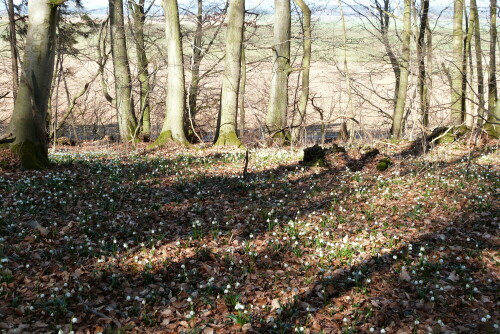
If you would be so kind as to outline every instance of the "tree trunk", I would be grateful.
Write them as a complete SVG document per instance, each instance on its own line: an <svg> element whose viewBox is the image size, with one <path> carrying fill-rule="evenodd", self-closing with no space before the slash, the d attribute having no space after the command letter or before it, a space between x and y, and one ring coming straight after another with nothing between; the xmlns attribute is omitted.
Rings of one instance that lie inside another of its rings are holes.
<svg viewBox="0 0 500 334"><path fill-rule="evenodd" d="M185 93L185 83L183 62L182 39L180 31L180 27L177 0L163 0L163 6L165 14L166 24L166 35L168 50L168 70L167 93L165 118L160 136L153 144L153 146L162 146L171 141L186 145L188 144L184 129Z"/></svg>
<svg viewBox="0 0 500 334"><path fill-rule="evenodd" d="M148 59L146 53L144 35L144 27L146 15L145 14L145 0L138 0L138 3L129 0L129 6L133 19L133 26L135 41L135 45L137 57L138 78L140 85L140 116L141 114L140 125L141 135L144 141L148 142L150 140L151 132L150 109L149 99L150 93L148 63Z"/></svg>
<svg viewBox="0 0 500 334"><path fill-rule="evenodd" d="M196 136L194 134L196 126L197 102L200 78L200 67L202 59L202 48L203 26L203 0L198 0L197 14L196 19L196 30L193 43L191 66L191 83L189 89L188 103L191 123L189 127L190 128L188 137L192 142Z"/></svg>
<svg viewBox="0 0 500 334"><path fill-rule="evenodd" d="M291 16L290 0L275 0L274 44L273 49L273 61L272 78L270 90L270 99L266 121L267 130L271 136L280 139L285 140L287 136L285 132L287 111L288 107L288 83L291 70L290 61Z"/></svg>
<svg viewBox="0 0 500 334"><path fill-rule="evenodd" d="M395 81L396 81L394 93L394 107L397 103L400 81L401 67L395 53L394 52L391 45L388 32L389 32L390 19L392 14L390 8L390 0L383 0L383 8L380 4L379 1L375 1L375 5L379 14L378 19L380 23L380 29L382 41L387 55L389 58L393 72L395 76Z"/></svg>
<svg viewBox="0 0 500 334"><path fill-rule="evenodd" d="M475 19L473 14L469 13L468 21L467 16L466 6L464 6L464 14L466 19L465 24L465 30L464 47L462 67L462 107L463 119L467 124L467 93L468 77L467 73L470 69L470 81L473 77L472 62L470 68L468 68L468 64L471 60L471 53L472 39L474 31Z"/></svg>
<svg viewBox="0 0 500 334"><path fill-rule="evenodd" d="M399 90L397 96L396 108L395 109L391 131L391 136L394 138L400 138L404 132L403 125L404 112L405 110L408 85L410 55L411 33L411 0L404 0L404 17L403 22L404 26L403 37L403 46L402 55L400 63L400 79Z"/></svg>
<svg viewBox="0 0 500 334"><path fill-rule="evenodd" d="M463 103L463 75L462 70L464 46L463 31L463 11L464 5L463 0L455 0L454 3L453 32L453 62L450 69L452 82L451 107L451 121L452 125L459 125L464 122Z"/></svg>
<svg viewBox="0 0 500 334"><path fill-rule="evenodd" d="M482 51L480 29L480 23L477 4L475 0L471 0L470 5L471 14L474 18L475 23L474 28L475 53L476 57L476 65L478 85L478 102L479 100L478 113L477 123L480 127L483 123L483 119L485 114L485 100L484 79L482 59Z"/></svg>
<svg viewBox="0 0 500 334"><path fill-rule="evenodd" d="M306 115L306 111L309 99L310 83L310 68L312 52L312 42L311 19L311 11L308 5L302 0L294 0L298 7L300 8L303 15L303 44L302 73L302 81L301 94L298 106L298 117L294 117L294 122L292 125L292 141L297 141L300 136L301 128L304 124Z"/></svg>
<svg viewBox="0 0 500 334"><path fill-rule="evenodd" d="M239 133L239 137L242 138L244 137L246 128L246 122L245 101L246 83L247 79L247 75L246 54L245 46L242 42L241 66L241 78L238 101L239 105L239 128L238 126Z"/></svg>
<svg viewBox="0 0 500 334"><path fill-rule="evenodd" d="M500 122L500 115L496 115L497 90L496 77L496 53L497 31L496 22L497 4L497 0L490 0L490 35L489 64L490 62L489 69L488 92L488 122Z"/></svg>
<svg viewBox="0 0 500 334"><path fill-rule="evenodd" d="M353 120L355 116L354 111L352 97L352 90L351 85L350 74L348 66L347 55L347 28L345 22L345 17L343 9L341 0L338 0L339 9L341 17L342 27L343 43L344 47L343 54L344 69L346 77L348 93L348 107L349 117L351 117L351 121L348 127L348 123L344 118L339 135L339 140L344 141L353 140L355 136L354 131L354 124Z"/></svg>
<svg viewBox="0 0 500 334"><path fill-rule="evenodd" d="M226 47L225 66L222 85L221 104L221 119L218 138L215 143L216 146L234 146L238 147L242 146L236 131L238 103L241 69L241 53L242 47L245 4L245 0L231 0L228 15L228 23L226 39Z"/></svg>
<svg viewBox="0 0 500 334"><path fill-rule="evenodd" d="M11 55L12 82L12 88L14 102L16 100L19 84L18 54L17 45L17 40L15 18L14 7L13 0L7 0L7 9L9 20L9 39Z"/></svg>
<svg viewBox="0 0 500 334"><path fill-rule="evenodd" d="M426 51L427 51L425 39L427 29L429 6L429 0L421 0L422 8L422 12L420 20L420 24L418 40L417 45L417 57L419 61L418 81L418 85L420 101L420 111L423 128L427 128L429 125L429 114L428 95L426 63Z"/></svg>
<svg viewBox="0 0 500 334"><path fill-rule="evenodd" d="M10 123L8 132L12 134L15 140L11 145L11 149L20 159L24 167L30 169L43 169L49 166L46 132L46 123L48 103L54 67L55 41L56 24L58 15L58 5L65 1L61 1L51 4L44 0L30 0L28 5L29 23L19 89L12 118Z"/></svg>
<svg viewBox="0 0 500 334"><path fill-rule="evenodd" d="M112 57L113 61L115 86L116 104L119 131L121 140L125 142L136 139L137 121L133 109L131 79L127 50L124 22L123 9L123 0L109 0Z"/></svg>

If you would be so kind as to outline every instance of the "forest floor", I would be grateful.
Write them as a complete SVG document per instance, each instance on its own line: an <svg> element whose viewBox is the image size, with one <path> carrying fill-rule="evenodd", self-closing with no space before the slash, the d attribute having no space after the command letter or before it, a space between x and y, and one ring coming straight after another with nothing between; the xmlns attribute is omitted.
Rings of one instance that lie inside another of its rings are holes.
<svg viewBox="0 0 500 334"><path fill-rule="evenodd" d="M299 165L303 151L287 149L251 149L247 178L243 178L245 152L196 147L189 149L174 147L152 152L121 147L69 147L51 154L55 167L43 172L20 170L8 152L0 153L0 333L52 333L239 333L500 333L500 154L498 142L484 141L472 147L465 141L439 146L420 157L402 153L408 145L380 144L381 156L389 155L394 163L386 172L376 171L376 160L349 169L360 161L359 147L351 149L328 168L310 168Z"/></svg>

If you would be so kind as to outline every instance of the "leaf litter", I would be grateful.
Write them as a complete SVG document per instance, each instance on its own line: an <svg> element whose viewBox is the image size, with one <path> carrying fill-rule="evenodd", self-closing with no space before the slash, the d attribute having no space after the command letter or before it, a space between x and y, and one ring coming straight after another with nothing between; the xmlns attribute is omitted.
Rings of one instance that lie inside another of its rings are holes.
<svg viewBox="0 0 500 334"><path fill-rule="evenodd" d="M499 331L499 171L498 142L483 146L470 161L464 144L455 143L445 148L437 148L422 157L404 157L391 146L379 148L396 163L384 173L374 169L375 162L352 171L344 157L329 168L306 168L299 165L300 150L260 149L250 152L249 176L243 179L244 152L209 149L172 149L153 152L124 151L122 146L105 153L94 152L92 147L73 148L50 155L56 167L44 172L20 171L12 160L0 166L0 330L7 333L24 332L96 333L100 332L229 333L373 333L486 333ZM348 154L354 157L360 152L353 147Z"/></svg>

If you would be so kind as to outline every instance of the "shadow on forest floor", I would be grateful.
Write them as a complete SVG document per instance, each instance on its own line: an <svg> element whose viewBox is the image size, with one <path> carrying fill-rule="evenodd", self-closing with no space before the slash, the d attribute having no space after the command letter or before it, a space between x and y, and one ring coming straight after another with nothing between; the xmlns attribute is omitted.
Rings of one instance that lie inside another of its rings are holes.
<svg viewBox="0 0 500 334"><path fill-rule="evenodd" d="M244 154L178 150L170 153L157 152L154 156L62 153L53 157L60 164L51 171L16 173L0 176L0 199L4 208L0 217L2 271L0 293L0 329L36 332L49 330L112 331L211 333L246 332L275 333L301 332L306 333L375 332L494 332L500 318L495 306L498 302L498 235L499 199L498 156L487 155L480 164L467 165L459 155L452 161L428 164L424 161L404 160L385 173L377 172L371 163L359 172L347 171L343 165L324 170L298 167L299 154L282 150L262 150L252 153L248 179L241 178Z"/></svg>

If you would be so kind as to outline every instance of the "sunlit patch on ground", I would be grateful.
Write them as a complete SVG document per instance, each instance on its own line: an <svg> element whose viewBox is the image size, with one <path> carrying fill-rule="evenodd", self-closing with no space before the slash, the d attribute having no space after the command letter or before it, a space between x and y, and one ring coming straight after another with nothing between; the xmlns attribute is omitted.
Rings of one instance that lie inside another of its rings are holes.
<svg viewBox="0 0 500 334"><path fill-rule="evenodd" d="M387 172L379 172L370 166L356 172L343 168L305 168L296 163L302 159L301 151L281 149L251 151L248 177L243 179L244 153L209 150L166 150L153 153L94 153L77 149L50 155L57 166L46 172L28 172L6 167L0 175L0 329L9 332L128 332L217 333L245 332L276 333L416 333L441 332L498 333L500 324L499 301L499 159L496 146L487 147L472 154L462 147L437 150L424 157L404 158L388 151L395 163Z"/></svg>

